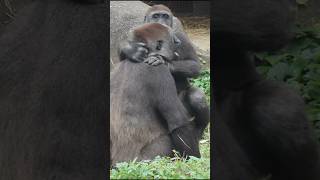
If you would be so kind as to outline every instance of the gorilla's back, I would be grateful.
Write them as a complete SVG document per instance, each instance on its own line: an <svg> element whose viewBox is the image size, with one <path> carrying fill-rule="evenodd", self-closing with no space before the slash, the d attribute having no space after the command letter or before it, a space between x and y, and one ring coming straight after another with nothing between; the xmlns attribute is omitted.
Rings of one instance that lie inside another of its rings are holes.
<svg viewBox="0 0 320 180"><path fill-rule="evenodd" d="M153 81L153 77L157 77L165 67L160 66L156 67L150 66L144 63L136 63L126 60L115 65L110 77L110 117L111 151L112 164L117 162L133 160L137 156L139 161L145 157L140 156L140 155L144 147L163 136L167 136L168 131L161 118L157 112L155 107L157 99L157 95L153 94L154 88L158 88L157 81ZM131 151L127 151L129 147Z"/></svg>

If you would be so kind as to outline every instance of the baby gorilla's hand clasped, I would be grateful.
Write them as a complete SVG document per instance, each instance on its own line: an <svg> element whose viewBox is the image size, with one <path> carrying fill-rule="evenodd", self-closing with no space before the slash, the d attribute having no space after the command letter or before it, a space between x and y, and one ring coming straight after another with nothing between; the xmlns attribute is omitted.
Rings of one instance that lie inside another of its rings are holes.
<svg viewBox="0 0 320 180"><path fill-rule="evenodd" d="M165 62L162 56L160 55L149 55L144 61L144 63L146 63L150 65L155 66L162 64L166 63Z"/></svg>
<svg viewBox="0 0 320 180"><path fill-rule="evenodd" d="M141 62L146 58L148 53L148 49L147 49L145 44L143 43L131 43L130 46L131 49L129 50L133 51L130 53L132 54L130 60L136 62Z"/></svg>

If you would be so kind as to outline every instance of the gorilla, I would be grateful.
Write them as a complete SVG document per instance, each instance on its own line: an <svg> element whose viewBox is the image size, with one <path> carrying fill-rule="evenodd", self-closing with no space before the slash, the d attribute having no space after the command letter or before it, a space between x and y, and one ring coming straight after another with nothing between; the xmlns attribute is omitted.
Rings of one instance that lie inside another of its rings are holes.
<svg viewBox="0 0 320 180"><path fill-rule="evenodd" d="M138 63L128 60L123 60L114 67L110 77L110 109L111 157L112 165L118 162L133 160L136 156L138 160L151 159L158 155L167 156L172 156L172 150L175 149L186 154L199 157L200 155L198 143L202 129L197 128L196 123L188 113L178 96L174 80L166 63L159 64L158 66L150 66L145 63ZM180 42L174 34L170 27L157 23L147 23L132 30L129 35L128 42L135 45L144 44L144 48L136 48L147 60L162 58L169 61L175 57L175 50L179 47Z"/></svg>
<svg viewBox="0 0 320 180"><path fill-rule="evenodd" d="M210 116L209 107L207 104L204 93L199 89L191 86L187 78L193 78L198 76L200 72L200 66L198 58L194 49L191 42L187 36L183 31L175 31L175 36L180 40L180 44L175 51L176 56L167 63L172 74L174 78L180 100L181 100L188 111L194 118L194 123L195 121L201 135L208 124ZM133 62L143 62L153 66L156 66L165 62L165 61L160 55L155 58L145 58L143 51L146 51L144 45L140 43L138 44L134 42L126 42L128 43L121 44L119 50L120 57L120 61L127 59ZM173 26L173 16L171 10L167 7L163 5L154 5L147 10L144 20L144 23L148 23L153 22L162 24L171 27ZM192 134L191 134L185 138L191 138ZM179 130L184 131L182 126Z"/></svg>
<svg viewBox="0 0 320 180"><path fill-rule="evenodd" d="M0 37L0 145L0 179L7 180L51 180L55 179L64 180L106 179L106 142L107 86L107 77L108 69L106 63L107 57L106 53L107 41L107 7L105 1L99 1L87 3L74 0L34 0L22 8L12 22L6 26Z"/></svg>
<svg viewBox="0 0 320 180"><path fill-rule="evenodd" d="M110 68L112 69L114 65L119 62L119 54L118 52L120 43L127 40L128 34L130 30L134 27L144 24L144 20L145 14L150 7L150 6L146 4L141 1L110 1ZM179 19L173 16L173 24L172 28L175 32L184 33L183 29L182 24ZM124 12L123 7L132 7Z"/></svg>
<svg viewBox="0 0 320 180"><path fill-rule="evenodd" d="M257 72L252 60L252 52L274 50L283 46L289 41L292 35L291 30L294 20L294 7L291 0L269 1L265 0L257 2L250 0L243 1L223 0L215 0L212 5L213 19L213 34L214 40L213 47L214 51L213 55L214 109L214 126L213 135L214 167L213 179L230 180L240 180L244 179L253 180L265 177L274 180L281 180L285 179L296 180L306 179L311 180L320 179L319 152L319 146L312 133L304 108L304 103L301 97L290 88L283 84L263 79Z"/></svg>

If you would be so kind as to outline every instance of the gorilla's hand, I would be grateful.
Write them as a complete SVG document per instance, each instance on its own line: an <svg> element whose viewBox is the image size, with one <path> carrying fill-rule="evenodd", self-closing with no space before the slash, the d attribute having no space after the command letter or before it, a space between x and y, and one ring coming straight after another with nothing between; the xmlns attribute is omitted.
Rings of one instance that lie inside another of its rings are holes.
<svg viewBox="0 0 320 180"><path fill-rule="evenodd" d="M171 62L176 61L177 61L180 56L177 52L174 52L174 56L173 60L167 62L167 65L169 69L172 74L175 72L174 63Z"/></svg>
<svg viewBox="0 0 320 180"><path fill-rule="evenodd" d="M131 60L138 62L142 62L147 56L148 54L148 50L145 44L143 43L137 43L134 45L132 46L137 48L133 50L135 51L134 52L132 56Z"/></svg>
<svg viewBox="0 0 320 180"><path fill-rule="evenodd" d="M182 156L194 156L200 158L200 153L198 144L199 140L198 131L196 127L192 124L188 124L188 125L181 127L178 128L174 130L173 131L170 135L171 135L171 139L174 146L174 149L178 151Z"/></svg>
<svg viewBox="0 0 320 180"><path fill-rule="evenodd" d="M140 43L132 42L126 42L120 45L120 61L127 59L128 59L133 62L143 62L145 58L147 58L148 53L148 49L146 46L146 44L139 42Z"/></svg>
<svg viewBox="0 0 320 180"><path fill-rule="evenodd" d="M150 65L155 66L162 64L166 63L165 62L162 56L160 55L154 54L150 54L145 60L144 62Z"/></svg>

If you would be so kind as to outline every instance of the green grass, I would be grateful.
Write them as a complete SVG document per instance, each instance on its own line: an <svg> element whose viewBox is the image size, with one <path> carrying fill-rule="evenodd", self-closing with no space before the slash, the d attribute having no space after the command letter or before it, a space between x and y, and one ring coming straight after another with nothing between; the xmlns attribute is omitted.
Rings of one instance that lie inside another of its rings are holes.
<svg viewBox="0 0 320 180"><path fill-rule="evenodd" d="M210 148L209 139L203 139L200 143L200 148L202 156L201 158L190 157L189 160L184 159L177 156L173 158L165 157L157 157L151 161L145 161L135 162L137 161L118 163L116 168L111 170L111 179L209 179L210 175Z"/></svg>
<svg viewBox="0 0 320 180"><path fill-rule="evenodd" d="M151 161L143 161L137 162L137 161L118 163L115 168L110 171L111 176L109 177L112 179L210 179L210 129L208 126L205 131L202 139L200 142L200 146L201 158L192 157L188 160L181 158L177 155L173 158L165 157L157 157ZM194 86L198 87L204 91L206 95L208 102L210 102L210 70L204 70L198 78L190 81Z"/></svg>

